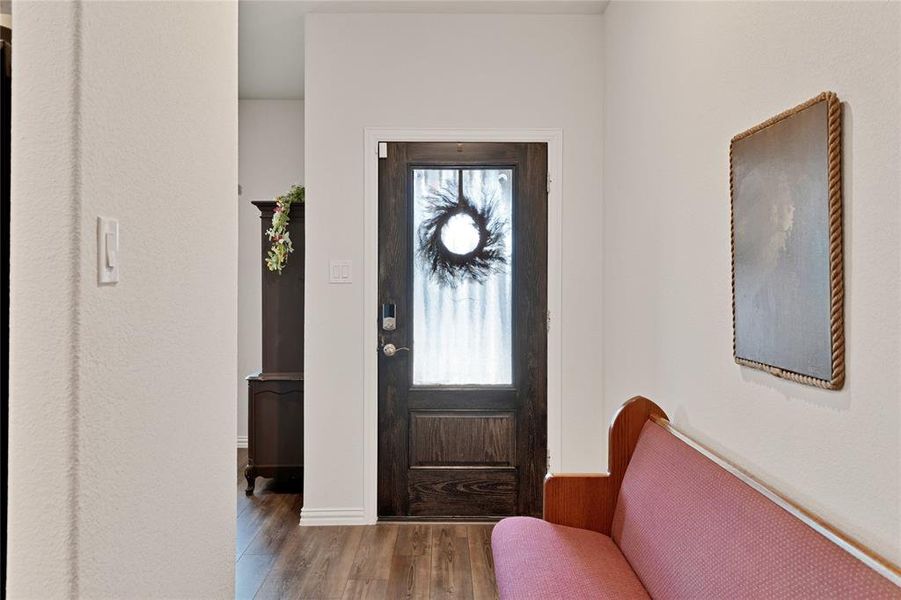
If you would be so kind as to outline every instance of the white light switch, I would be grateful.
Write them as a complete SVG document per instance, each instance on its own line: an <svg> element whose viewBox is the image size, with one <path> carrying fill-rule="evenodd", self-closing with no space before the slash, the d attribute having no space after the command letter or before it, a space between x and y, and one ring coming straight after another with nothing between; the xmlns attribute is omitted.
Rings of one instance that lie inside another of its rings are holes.
<svg viewBox="0 0 901 600"><path fill-rule="evenodd" d="M98 217L98 280L100 284L113 284L119 281L119 225L117 220L102 217Z"/></svg>
<svg viewBox="0 0 901 600"><path fill-rule="evenodd" d="M348 260L330 260L329 265L329 283L336 284L348 284L352 282L352 261Z"/></svg>

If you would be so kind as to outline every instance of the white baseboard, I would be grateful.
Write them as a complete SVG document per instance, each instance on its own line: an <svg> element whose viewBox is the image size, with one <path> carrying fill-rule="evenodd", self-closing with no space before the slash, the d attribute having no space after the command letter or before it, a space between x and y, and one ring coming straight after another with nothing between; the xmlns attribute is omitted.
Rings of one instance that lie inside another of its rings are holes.
<svg viewBox="0 0 901 600"><path fill-rule="evenodd" d="M301 511L300 526L350 525L363 525L372 524L365 518L365 512L363 508L311 508L303 507Z"/></svg>
<svg viewBox="0 0 901 600"><path fill-rule="evenodd" d="M248 446L248 436L244 435L244 436L239 435L238 437L237 435L237 448L247 448Z"/></svg>

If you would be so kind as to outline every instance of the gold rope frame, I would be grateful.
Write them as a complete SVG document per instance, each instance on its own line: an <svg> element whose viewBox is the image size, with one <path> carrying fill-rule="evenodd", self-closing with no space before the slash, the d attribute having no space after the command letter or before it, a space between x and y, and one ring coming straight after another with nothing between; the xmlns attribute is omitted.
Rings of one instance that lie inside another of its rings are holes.
<svg viewBox="0 0 901 600"><path fill-rule="evenodd" d="M844 295L842 206L842 174L841 127L842 113L841 104L835 92L826 91L803 103L779 114L733 137L730 143L729 157L730 163L730 200L733 334L733 356L737 364L759 369L781 378L826 389L838 390L842 388L845 378ZM736 353L735 306L735 235L733 147L736 142L820 102L827 102L827 128L829 227L829 252L830 266L832 377L827 380L797 373L774 366L738 357Z"/></svg>

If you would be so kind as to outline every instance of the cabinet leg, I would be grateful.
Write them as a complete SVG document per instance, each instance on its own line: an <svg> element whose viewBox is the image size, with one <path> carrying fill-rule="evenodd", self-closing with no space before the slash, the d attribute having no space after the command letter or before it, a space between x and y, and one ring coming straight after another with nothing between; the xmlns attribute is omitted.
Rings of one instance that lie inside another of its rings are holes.
<svg viewBox="0 0 901 600"><path fill-rule="evenodd" d="M254 469L251 464L245 465L244 474L247 481L247 487L244 493L248 496L252 495L254 491L256 475Z"/></svg>

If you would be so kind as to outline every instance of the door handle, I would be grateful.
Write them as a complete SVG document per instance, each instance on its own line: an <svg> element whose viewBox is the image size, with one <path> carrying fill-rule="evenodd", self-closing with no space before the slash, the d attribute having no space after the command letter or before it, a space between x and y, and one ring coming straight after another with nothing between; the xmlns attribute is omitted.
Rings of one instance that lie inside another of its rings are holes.
<svg viewBox="0 0 901 600"><path fill-rule="evenodd" d="M387 357L391 357L395 356L398 352L405 351L410 351L409 347L397 347L391 343L387 343L382 346L382 350L383 354Z"/></svg>

